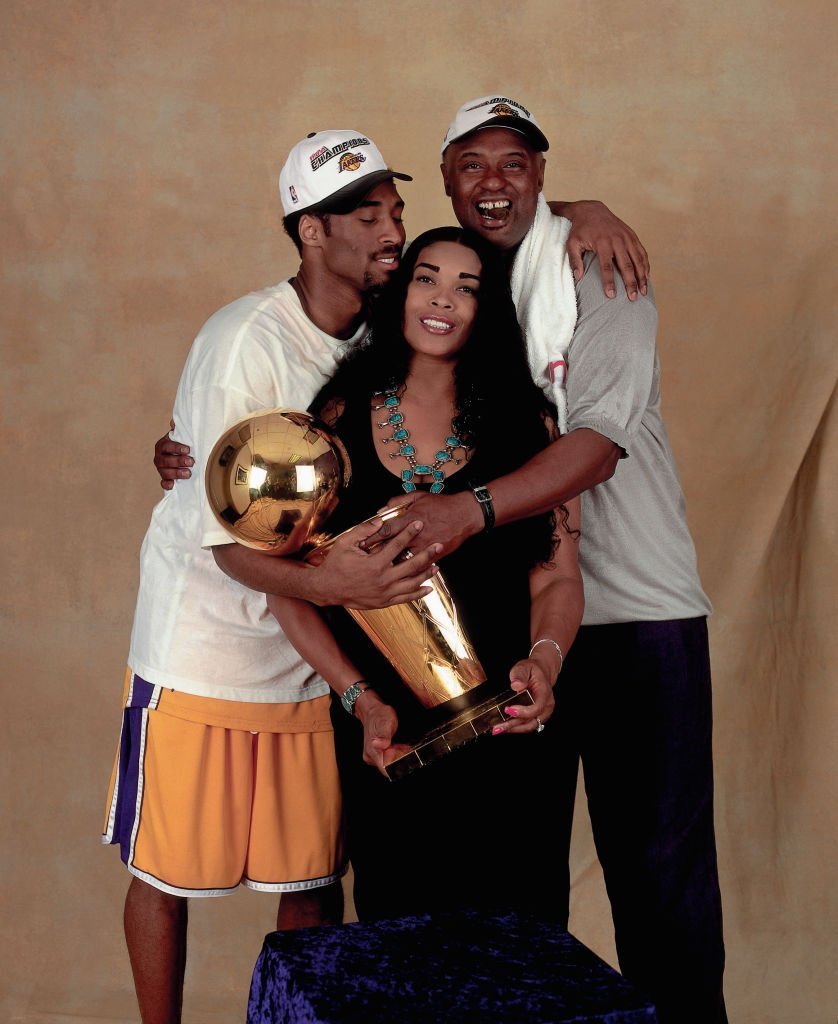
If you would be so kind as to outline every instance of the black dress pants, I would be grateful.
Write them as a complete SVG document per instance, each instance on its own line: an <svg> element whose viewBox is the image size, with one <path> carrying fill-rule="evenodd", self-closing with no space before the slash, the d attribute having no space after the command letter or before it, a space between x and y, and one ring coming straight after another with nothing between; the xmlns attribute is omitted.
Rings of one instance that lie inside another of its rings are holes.
<svg viewBox="0 0 838 1024"><path fill-rule="evenodd" d="M590 626L581 629L557 685L557 711L544 736L553 747L557 772L567 771L568 748L575 745L581 757L593 834L610 901L621 972L655 999L660 1024L723 1024L727 1020L722 993L724 949L713 818L712 722L710 669L705 618Z"/></svg>

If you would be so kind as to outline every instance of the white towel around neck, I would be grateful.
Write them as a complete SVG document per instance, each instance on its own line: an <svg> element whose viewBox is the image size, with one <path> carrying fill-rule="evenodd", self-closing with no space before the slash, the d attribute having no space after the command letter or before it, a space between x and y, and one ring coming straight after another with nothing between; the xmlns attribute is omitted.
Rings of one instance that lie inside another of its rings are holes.
<svg viewBox="0 0 838 1024"><path fill-rule="evenodd" d="M526 341L530 368L534 380L555 403L558 410L558 427L563 434L567 428L566 376L568 347L574 331L578 315L574 280L566 253L566 243L571 225L570 220L553 215L544 197L540 193L533 224L521 243L513 261L511 287L519 321Z"/></svg>

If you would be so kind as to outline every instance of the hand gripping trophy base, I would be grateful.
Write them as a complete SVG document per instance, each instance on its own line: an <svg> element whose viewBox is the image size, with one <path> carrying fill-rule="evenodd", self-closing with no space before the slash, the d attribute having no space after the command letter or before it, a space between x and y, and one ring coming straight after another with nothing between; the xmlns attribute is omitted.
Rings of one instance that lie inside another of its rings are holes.
<svg viewBox="0 0 838 1024"><path fill-rule="evenodd" d="M456 605L441 572L425 581L431 592L413 601L380 609L348 609L351 616L395 669L427 716L427 722L418 739L416 730L412 732L409 751L386 766L388 778L396 780L434 761L505 721L501 708L509 704L532 701L529 692L519 693L508 687L498 694L499 686L490 682L461 623Z"/></svg>
<svg viewBox="0 0 838 1024"><path fill-rule="evenodd" d="M507 705L534 703L531 694L526 690L519 692L508 689L503 692L460 714L427 733L408 751L385 766L388 777L391 781L396 781L436 761L508 720L502 712Z"/></svg>

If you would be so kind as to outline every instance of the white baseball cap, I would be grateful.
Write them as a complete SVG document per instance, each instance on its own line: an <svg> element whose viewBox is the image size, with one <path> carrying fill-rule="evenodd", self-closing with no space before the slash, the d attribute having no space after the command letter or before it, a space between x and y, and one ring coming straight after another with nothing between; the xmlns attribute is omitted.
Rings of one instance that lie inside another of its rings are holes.
<svg viewBox="0 0 838 1024"><path fill-rule="evenodd" d="M350 212L374 188L383 181L394 178L407 181L413 180L410 175L390 170L374 142L361 133L353 130L326 130L310 134L292 148L279 177L279 191L285 216L321 207L322 212Z"/></svg>
<svg viewBox="0 0 838 1024"><path fill-rule="evenodd" d="M445 136L441 150L442 155L450 144L481 129L492 127L500 127L515 131L525 136L537 152L546 152L549 148L549 143L531 112L518 101L501 95L490 95L466 102L457 112Z"/></svg>

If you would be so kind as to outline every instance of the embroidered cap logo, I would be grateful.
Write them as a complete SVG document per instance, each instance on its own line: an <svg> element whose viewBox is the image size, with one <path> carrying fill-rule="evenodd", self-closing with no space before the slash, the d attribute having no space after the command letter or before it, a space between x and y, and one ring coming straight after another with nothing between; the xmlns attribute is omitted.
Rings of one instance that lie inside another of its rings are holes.
<svg viewBox="0 0 838 1024"><path fill-rule="evenodd" d="M367 157L360 153L347 153L339 160L339 173L345 171L353 171L357 170Z"/></svg>

